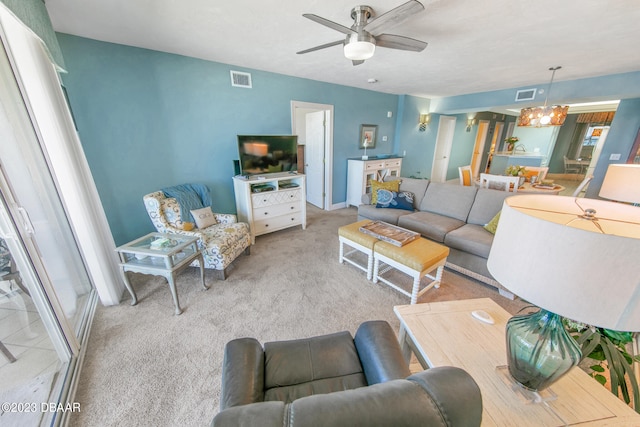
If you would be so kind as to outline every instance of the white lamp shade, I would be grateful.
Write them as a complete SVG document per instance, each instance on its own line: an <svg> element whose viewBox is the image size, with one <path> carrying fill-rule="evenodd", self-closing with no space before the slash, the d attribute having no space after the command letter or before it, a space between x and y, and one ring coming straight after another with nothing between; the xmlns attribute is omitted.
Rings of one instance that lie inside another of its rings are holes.
<svg viewBox="0 0 640 427"><path fill-rule="evenodd" d="M622 331L640 331L640 208L601 200L556 196L521 195L509 197L505 200L488 261L488 269L498 282L510 291L535 305L562 316L591 325ZM595 209L597 221L579 218L586 209ZM604 233L593 223L598 223Z"/></svg>
<svg viewBox="0 0 640 427"><path fill-rule="evenodd" d="M608 168L598 196L617 201L633 203L640 203L640 165L636 164L611 164Z"/></svg>
<svg viewBox="0 0 640 427"><path fill-rule="evenodd" d="M374 55L375 49L375 44L371 42L367 41L352 41L345 44L344 47L344 53L345 57L351 60L363 60L370 59Z"/></svg>

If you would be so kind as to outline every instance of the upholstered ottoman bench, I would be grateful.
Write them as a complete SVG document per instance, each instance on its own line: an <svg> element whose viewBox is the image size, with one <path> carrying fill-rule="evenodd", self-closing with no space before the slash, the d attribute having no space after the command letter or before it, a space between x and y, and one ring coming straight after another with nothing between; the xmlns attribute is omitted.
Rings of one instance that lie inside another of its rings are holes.
<svg viewBox="0 0 640 427"><path fill-rule="evenodd" d="M340 246L339 247L339 263L347 262L367 273L367 279L371 281L373 270L373 254L374 246L379 239L359 231L360 227L371 222L370 220L363 220L358 222L340 227L338 230ZM364 253L367 257L367 265L363 266L354 260L347 257L357 251ZM353 249L346 253L344 247L346 245Z"/></svg>
<svg viewBox="0 0 640 427"><path fill-rule="evenodd" d="M418 297L433 287L439 288L442 278L443 271L449 251L448 247L442 245L423 238L419 238L409 243L400 247L384 241L376 241L374 248L374 258L373 283L380 281L386 284L411 298L411 304L415 304ZM392 267L412 277L413 282L411 294L381 275L392 269ZM425 276L433 280L423 290L419 291L420 280ZM380 268L381 262L387 265L381 272ZM436 269L436 276L428 274Z"/></svg>

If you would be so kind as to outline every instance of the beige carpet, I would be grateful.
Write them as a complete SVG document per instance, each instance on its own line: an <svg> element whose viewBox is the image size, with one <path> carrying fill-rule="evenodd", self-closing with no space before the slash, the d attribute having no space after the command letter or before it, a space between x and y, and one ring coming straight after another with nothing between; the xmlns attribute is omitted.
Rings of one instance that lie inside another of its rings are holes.
<svg viewBox="0 0 640 427"><path fill-rule="evenodd" d="M208 291L202 291L198 279L198 269L190 268L178 277L177 284L183 315L174 316L171 296L164 278L133 274L131 278L139 299L138 305L131 307L127 295L119 306L97 308L75 401L80 402L82 410L72 416L70 426L206 426L218 411L223 345L233 338L251 336L261 341L292 339L346 330L354 332L362 321L374 319L386 319L396 331L399 323L393 312L393 306L410 303L407 297L385 286L367 281L364 273L350 265L338 263L337 227L356 221L356 208L325 212L309 205L307 230L298 227L258 237L249 256L242 256L236 260L226 281L216 281L211 272L207 272ZM490 297L513 314L525 305L521 301L508 301L492 288L446 270L442 286L426 292L418 302Z"/></svg>

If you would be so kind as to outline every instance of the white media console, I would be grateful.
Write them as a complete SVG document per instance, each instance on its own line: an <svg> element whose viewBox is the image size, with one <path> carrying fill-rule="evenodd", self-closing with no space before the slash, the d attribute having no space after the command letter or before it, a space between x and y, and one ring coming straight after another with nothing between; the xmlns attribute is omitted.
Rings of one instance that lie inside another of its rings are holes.
<svg viewBox="0 0 640 427"><path fill-rule="evenodd" d="M250 227L252 245L256 236L299 225L306 229L306 203L305 174L283 172L249 176L237 175L233 179L237 214L239 221L248 223Z"/></svg>

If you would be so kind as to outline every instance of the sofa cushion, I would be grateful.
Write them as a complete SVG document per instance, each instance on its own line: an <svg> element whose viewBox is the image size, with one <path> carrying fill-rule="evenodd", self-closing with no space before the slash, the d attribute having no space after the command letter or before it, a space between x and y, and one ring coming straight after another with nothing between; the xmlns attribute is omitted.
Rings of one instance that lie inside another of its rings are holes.
<svg viewBox="0 0 640 427"><path fill-rule="evenodd" d="M488 224L496 214L501 211L505 198L513 194L511 193L484 188L480 188L477 192L476 196L468 216L467 223L471 224L482 225Z"/></svg>
<svg viewBox="0 0 640 427"><path fill-rule="evenodd" d="M464 221L449 217L428 212L416 212L411 214L402 216L398 218L398 225L416 232L430 239L440 243L444 242L445 236L448 233L464 225Z"/></svg>
<svg viewBox="0 0 640 427"><path fill-rule="evenodd" d="M493 241L494 235L485 230L483 226L472 224L467 224L450 232L446 236L444 240L445 245L450 247L456 249L479 256L484 258L488 258L491 247Z"/></svg>
<svg viewBox="0 0 640 427"><path fill-rule="evenodd" d="M497 230L497 226L500 218L501 212L500 210L485 226L484 224L484 229L495 235L495 234Z"/></svg>
<svg viewBox="0 0 640 427"><path fill-rule="evenodd" d="M389 177L384 180L391 180L396 179L401 180L399 188L399 191L405 191L410 192L414 194L414 208L418 209L427 189L429 185L430 181L425 179L421 179L400 177Z"/></svg>
<svg viewBox="0 0 640 427"><path fill-rule="evenodd" d="M382 189L378 189L377 196L378 201L375 208L386 208L407 210L413 212L414 210L414 194L410 192L404 191L395 192Z"/></svg>
<svg viewBox="0 0 640 427"><path fill-rule="evenodd" d="M371 204L375 205L377 202L377 189L384 189L397 192L399 189L399 180L387 181L388 182L381 181L371 180Z"/></svg>
<svg viewBox="0 0 640 427"><path fill-rule="evenodd" d="M376 205L364 204L358 206L358 219L367 219L383 221L394 225L398 225L398 218L412 213L412 211L402 210L403 209L383 208L377 208Z"/></svg>
<svg viewBox="0 0 640 427"><path fill-rule="evenodd" d="M431 182L427 188L425 195L419 207L419 210L433 213L456 219L465 223L468 216L476 195L477 189L474 187L468 187L452 184Z"/></svg>

